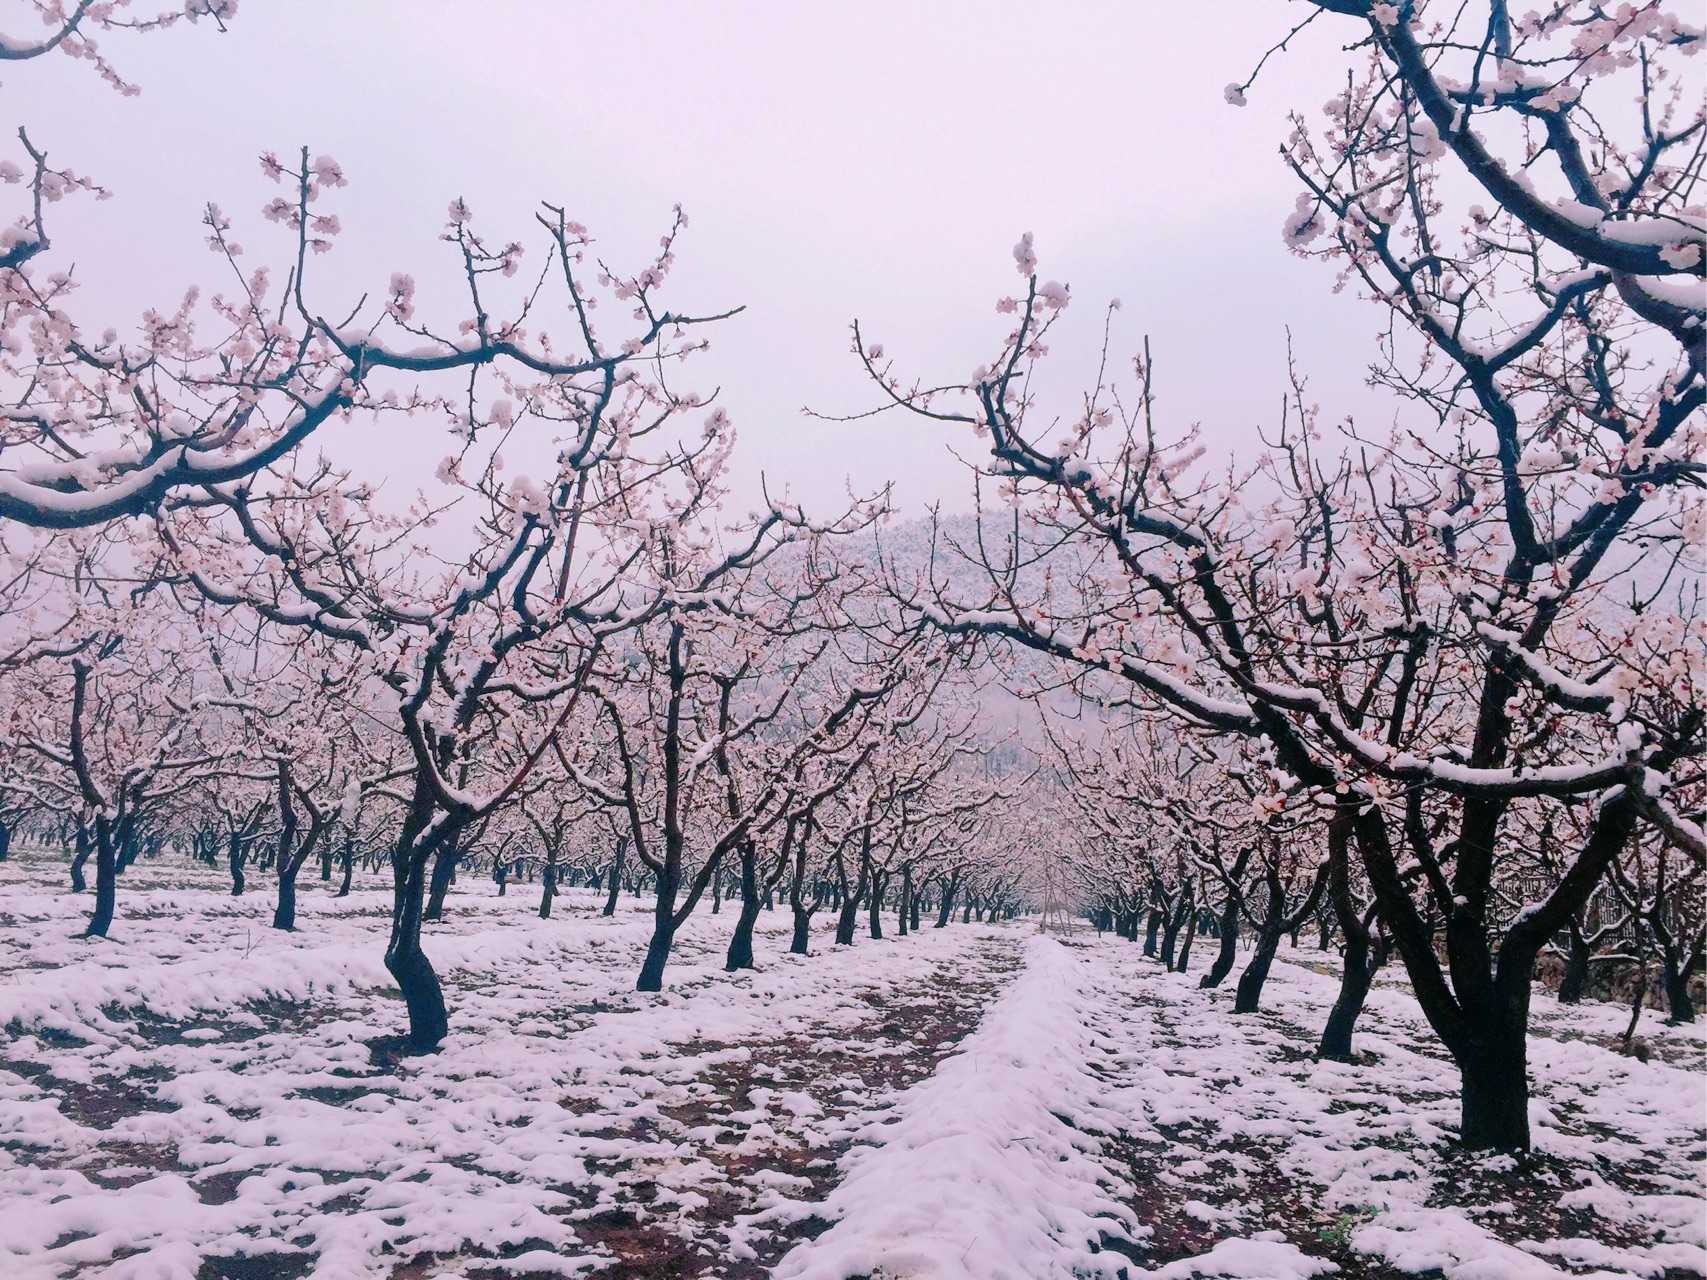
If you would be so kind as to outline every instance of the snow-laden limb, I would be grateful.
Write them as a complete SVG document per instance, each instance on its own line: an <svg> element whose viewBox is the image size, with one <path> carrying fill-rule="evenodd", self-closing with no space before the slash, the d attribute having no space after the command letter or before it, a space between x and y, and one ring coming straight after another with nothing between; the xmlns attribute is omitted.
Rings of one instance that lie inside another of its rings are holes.
<svg viewBox="0 0 1707 1280"><path fill-rule="evenodd" d="M777 1280L840 1280L855 1274L927 1275L936 1280L1048 1280L1120 1275L1121 1254L1094 1251L1104 1236L1135 1238L1140 1232L1133 1214L1117 1198L1121 1182L1097 1156L1101 1144L1090 1132L1108 1128L1112 1119L1098 1101L1101 1086L1086 1065L1099 1037L1090 1028L1096 1003L1086 966L1057 941L1038 935L1029 946L1026 971L992 1008L962 1049L901 1098L889 1123L874 1130L883 1145L858 1148L844 1159L845 1179L816 1212L836 1225L788 1254L776 1269Z"/></svg>

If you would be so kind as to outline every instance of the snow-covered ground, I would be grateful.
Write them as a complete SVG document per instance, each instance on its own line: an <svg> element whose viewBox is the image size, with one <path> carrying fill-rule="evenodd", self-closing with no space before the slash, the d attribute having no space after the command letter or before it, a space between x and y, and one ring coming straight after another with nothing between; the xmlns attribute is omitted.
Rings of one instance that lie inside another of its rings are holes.
<svg viewBox="0 0 1707 1280"><path fill-rule="evenodd" d="M1318 1063L1309 1051L1336 986L1309 949L1282 957L1257 1015L1232 1018L1229 992L1199 992L1196 974L1169 975L1131 944L1080 932L1056 941L1026 925L965 925L835 949L821 917L811 957L787 957L784 913L761 916L758 972L729 976L720 967L730 914L690 920L659 996L630 992L650 923L642 900L602 920L589 893L569 891L542 922L534 886L464 882L426 944L446 979L453 1033L437 1055L399 1055L401 1012L380 962L388 897L376 883L339 902L309 884L295 935L270 930L267 879L234 900L215 871L144 863L126 875L111 942L75 938L86 899L58 892L63 862L25 855L0 869L0 1277L217 1277L648 1276L1148 1278L1439 1275L1460 1279L1707 1275L1707 1077L1700 1030L1645 1025L1655 1059L1642 1064L1609 1048L1624 1011L1536 999L1534 1155L1521 1161L1457 1152L1455 1078L1394 973L1379 983L1359 1031L1359 1064Z"/></svg>

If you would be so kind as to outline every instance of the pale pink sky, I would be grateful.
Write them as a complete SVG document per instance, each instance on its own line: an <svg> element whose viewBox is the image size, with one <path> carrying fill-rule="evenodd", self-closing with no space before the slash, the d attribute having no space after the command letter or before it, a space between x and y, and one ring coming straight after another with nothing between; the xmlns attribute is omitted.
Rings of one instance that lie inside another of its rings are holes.
<svg viewBox="0 0 1707 1280"><path fill-rule="evenodd" d="M843 427L803 419L800 406L847 412L871 403L846 344L854 315L908 371L964 377L1005 330L992 300L1020 286L1008 251L1022 230L1035 232L1044 275L1071 282L1076 302L1055 336L1051 387L1069 414L1094 359L1106 298L1121 297L1115 346L1122 357L1151 334L1164 416L1181 427L1201 418L1213 446L1253 450L1257 423L1274 423L1283 383L1286 325L1323 407L1389 421L1395 409L1360 386L1379 313L1348 295L1333 297L1331 269L1289 258L1278 231L1296 193L1276 154L1290 106L1314 111L1344 78L1340 25L1322 20L1266 70L1242 111L1221 97L1303 10L1271 0L1227 0L1213 5L1141 3L592 4L429 0L246 0L227 35L203 26L148 38L105 37L102 47L145 92L122 100L77 63L56 56L9 70L0 85L11 112L54 157L113 188L113 201L61 206L51 229L88 284L78 319L125 329L143 305L172 306L185 285L218 278L197 222L206 200L221 204L254 258L282 263L280 232L257 213L273 192L255 162L262 149L332 154L352 183L328 203L346 227L335 253L313 264L327 312L407 269L428 292L452 287L455 266L436 239L449 198L464 195L492 238L528 240L537 200L560 202L599 237L601 252L632 265L651 251L678 199L692 217L667 294L672 306L749 307L720 330L692 385L721 386L740 433L740 471L749 484L760 468L811 503L896 478L903 507L967 505L967 483L942 434L898 415ZM327 446L412 486L446 449L438 437L407 448L371 436ZM0 1L0 29L23 35L18 4Z"/></svg>

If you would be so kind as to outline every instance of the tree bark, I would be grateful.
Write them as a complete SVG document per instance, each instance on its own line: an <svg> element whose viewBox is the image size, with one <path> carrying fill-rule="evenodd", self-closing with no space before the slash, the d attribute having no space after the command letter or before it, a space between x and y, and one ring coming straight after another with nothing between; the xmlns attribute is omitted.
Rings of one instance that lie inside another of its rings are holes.
<svg viewBox="0 0 1707 1280"><path fill-rule="evenodd" d="M106 819L96 816L96 871L95 906L83 936L106 938L114 916L116 900L117 859L110 833L106 829Z"/></svg>
<svg viewBox="0 0 1707 1280"><path fill-rule="evenodd" d="M1688 989L1688 974L1678 962L1677 957L1671 948L1667 948L1662 957L1662 976L1667 998L1671 1022L1676 1024L1695 1022L1696 1010Z"/></svg>
<svg viewBox="0 0 1707 1280"><path fill-rule="evenodd" d="M434 860L424 917L428 921L442 921L445 898L454 877L457 854L454 842L443 845Z"/></svg>
<svg viewBox="0 0 1707 1280"><path fill-rule="evenodd" d="M1239 922L1238 903L1229 890L1228 900L1222 911L1219 924L1219 949L1216 959L1200 981L1200 989L1212 989L1218 987L1230 972L1235 962Z"/></svg>
<svg viewBox="0 0 1707 1280"><path fill-rule="evenodd" d="M1197 929L1199 913L1194 907L1189 911L1183 940L1181 944L1175 968L1176 972L1182 973L1186 972L1193 943Z"/></svg>
<svg viewBox="0 0 1707 1280"><path fill-rule="evenodd" d="M297 899L296 892L296 874L294 868L287 868L281 865L279 869L277 897L272 924L274 928L286 931L294 931Z"/></svg>
<svg viewBox="0 0 1707 1280"><path fill-rule="evenodd" d="M602 916L609 917L614 916L620 891L626 845L626 837L618 839L617 845L609 875L609 884L606 899L602 912Z"/></svg>
<svg viewBox="0 0 1707 1280"><path fill-rule="evenodd" d="M1378 961L1372 953L1370 928L1352 895L1349 860L1349 844L1352 837L1354 814L1349 810L1337 810L1329 825L1329 895L1333 917L1345 939L1340 988L1318 1043L1319 1057L1351 1062L1353 1030L1364 1006ZM1327 912L1323 912L1321 928L1324 937L1328 934Z"/></svg>
<svg viewBox="0 0 1707 1280"><path fill-rule="evenodd" d="M1190 910L1189 896L1182 888L1180 899L1174 911L1168 913L1163 923L1161 953L1165 969L1172 971L1174 966L1175 949L1180 931Z"/></svg>
<svg viewBox="0 0 1707 1280"><path fill-rule="evenodd" d="M749 841L743 841L740 851L739 873L741 893L741 906L726 954L726 971L732 972L754 968L753 933L762 903L762 895L758 881L756 845Z"/></svg>
<svg viewBox="0 0 1707 1280"><path fill-rule="evenodd" d="M1258 932L1254 951L1237 984L1233 1013L1250 1013L1258 1010L1262 991L1283 931L1276 927L1266 927Z"/></svg>
<svg viewBox="0 0 1707 1280"><path fill-rule="evenodd" d="M1529 1147L1528 1092L1525 1037L1521 1033L1486 1044L1484 1052L1459 1059L1462 1076L1461 1109L1461 1143L1472 1149L1519 1150Z"/></svg>
<svg viewBox="0 0 1707 1280"><path fill-rule="evenodd" d="M657 992L662 990L662 979L672 946L675 929L672 910L661 909L656 912L654 929L637 983L636 990L643 992Z"/></svg>
<svg viewBox="0 0 1707 1280"><path fill-rule="evenodd" d="M70 877L72 892L82 893L87 889L84 867L91 853L92 844L86 827L80 821L76 827L74 836L75 844L75 853L70 866Z"/></svg>
<svg viewBox="0 0 1707 1280"><path fill-rule="evenodd" d="M947 926L951 921L960 879L958 871L950 879L944 888L936 922L934 927L939 929Z"/></svg>
<svg viewBox="0 0 1707 1280"><path fill-rule="evenodd" d="M386 967L398 984L407 1009L409 1026L408 1040L417 1051L435 1050L448 1032L448 1015L441 985L434 968L421 947L422 907L426 889L427 865L431 850L418 850L414 847L417 834L426 825L412 816L394 856L394 902L390 935L385 956Z"/></svg>
<svg viewBox="0 0 1707 1280"><path fill-rule="evenodd" d="M1590 972L1592 950L1575 916L1569 922L1569 942L1564 969L1558 994L1559 1001L1564 1004L1579 1003L1585 993Z"/></svg>

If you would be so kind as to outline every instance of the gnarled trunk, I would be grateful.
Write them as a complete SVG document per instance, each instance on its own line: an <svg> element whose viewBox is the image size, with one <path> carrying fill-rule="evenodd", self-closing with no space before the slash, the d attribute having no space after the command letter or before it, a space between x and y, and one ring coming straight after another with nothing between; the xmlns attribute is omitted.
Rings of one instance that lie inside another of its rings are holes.
<svg viewBox="0 0 1707 1280"><path fill-rule="evenodd" d="M934 928L944 928L949 924L952 918L955 901L959 886L959 877L957 873L948 882L942 892L942 896Z"/></svg>
<svg viewBox="0 0 1707 1280"><path fill-rule="evenodd" d="M420 1051L434 1050L448 1032L448 1015L438 975L421 947L422 908L426 890L426 869L430 851L414 849L414 834L406 833L394 858L394 901L391 930L384 962L397 982L408 1012L410 1045Z"/></svg>
<svg viewBox="0 0 1707 1280"><path fill-rule="evenodd" d="M1277 927L1266 927L1258 932L1254 951L1237 984L1234 1013L1249 1013L1257 1011L1262 990L1278 947L1282 931Z"/></svg>
<svg viewBox="0 0 1707 1280"><path fill-rule="evenodd" d="M740 868L741 908L727 949L725 969L731 972L754 967L753 932L763 902L757 874L757 848L750 842L743 842L740 849Z"/></svg>
<svg viewBox="0 0 1707 1280"><path fill-rule="evenodd" d="M457 857L457 851L454 842L443 846L434 860L424 916L425 921L442 921L445 898L454 879Z"/></svg>
<svg viewBox="0 0 1707 1280"><path fill-rule="evenodd" d="M1318 1046L1319 1057L1349 1062L1353 1055L1353 1033L1381 959L1378 945L1372 945L1367 930L1360 930L1358 934L1348 933L1343 957L1340 989L1323 1029Z"/></svg>
<svg viewBox="0 0 1707 1280"><path fill-rule="evenodd" d="M1576 919L1569 921L1569 941L1558 998L1562 1004L1577 1004L1585 993L1590 973L1592 950Z"/></svg>
<svg viewBox="0 0 1707 1280"><path fill-rule="evenodd" d="M79 822L75 831L75 853L69 869L71 887L73 892L83 893L87 888L84 868L91 854L92 843L86 827Z"/></svg>
<svg viewBox="0 0 1707 1280"><path fill-rule="evenodd" d="M1482 1045L1480 1051L1459 1059L1462 1076L1461 1107L1461 1142L1472 1149L1525 1150L1529 1148L1528 1091L1525 1035L1521 1031L1514 1035L1503 1035Z"/></svg>
<svg viewBox="0 0 1707 1280"><path fill-rule="evenodd" d="M246 877L244 871L246 856L245 842L240 835L234 834L229 839L228 860L232 885L231 896L241 896L246 886Z"/></svg>
<svg viewBox="0 0 1707 1280"><path fill-rule="evenodd" d="M654 929L636 986L637 990L643 992L657 992L662 990L662 979L672 946L675 929L672 910L665 909L656 912Z"/></svg>
<svg viewBox="0 0 1707 1280"><path fill-rule="evenodd" d="M1370 927L1374 913L1366 919L1353 896L1350 877L1349 848L1353 827L1353 813L1340 809L1330 823L1328 833L1329 855L1329 905L1345 940L1342 963L1340 988L1318 1043L1318 1055L1324 1058L1351 1061L1353 1030L1363 1008L1375 971L1383 958L1372 949ZM1324 937L1330 932L1324 911L1321 929Z"/></svg>
<svg viewBox="0 0 1707 1280"><path fill-rule="evenodd" d="M97 817L95 906L83 936L106 938L113 919L116 903L117 858L112 838L105 828L105 819Z"/></svg>
<svg viewBox="0 0 1707 1280"><path fill-rule="evenodd" d="M606 899L602 911L602 916L609 917L614 916L618 901L624 867L624 856L626 848L627 837L618 838L616 849L609 874L609 882Z"/></svg>
<svg viewBox="0 0 1707 1280"><path fill-rule="evenodd" d="M287 931L294 930L297 898L296 891L296 868L281 864L279 868L277 897L272 924L274 928Z"/></svg>
<svg viewBox="0 0 1707 1280"><path fill-rule="evenodd" d="M1174 955L1179 933L1183 926L1190 909L1189 897L1182 892L1180 900L1176 907L1163 922L1161 956L1165 968L1171 972L1174 968Z"/></svg>
<svg viewBox="0 0 1707 1280"><path fill-rule="evenodd" d="M1668 948L1663 955L1662 966L1663 983L1667 998L1671 1023L1678 1024L1695 1022L1696 1010L1688 989L1688 975L1672 950Z"/></svg>
<svg viewBox="0 0 1707 1280"><path fill-rule="evenodd" d="M1219 947L1216 959L1200 981L1200 989L1212 989L1218 987L1230 972L1235 962L1239 924L1238 903L1230 893L1228 900L1222 911L1219 922Z"/></svg>
<svg viewBox="0 0 1707 1280"><path fill-rule="evenodd" d="M349 896L352 886L354 861L353 838L347 838L341 855L342 861L342 880L336 896L341 898Z"/></svg>

